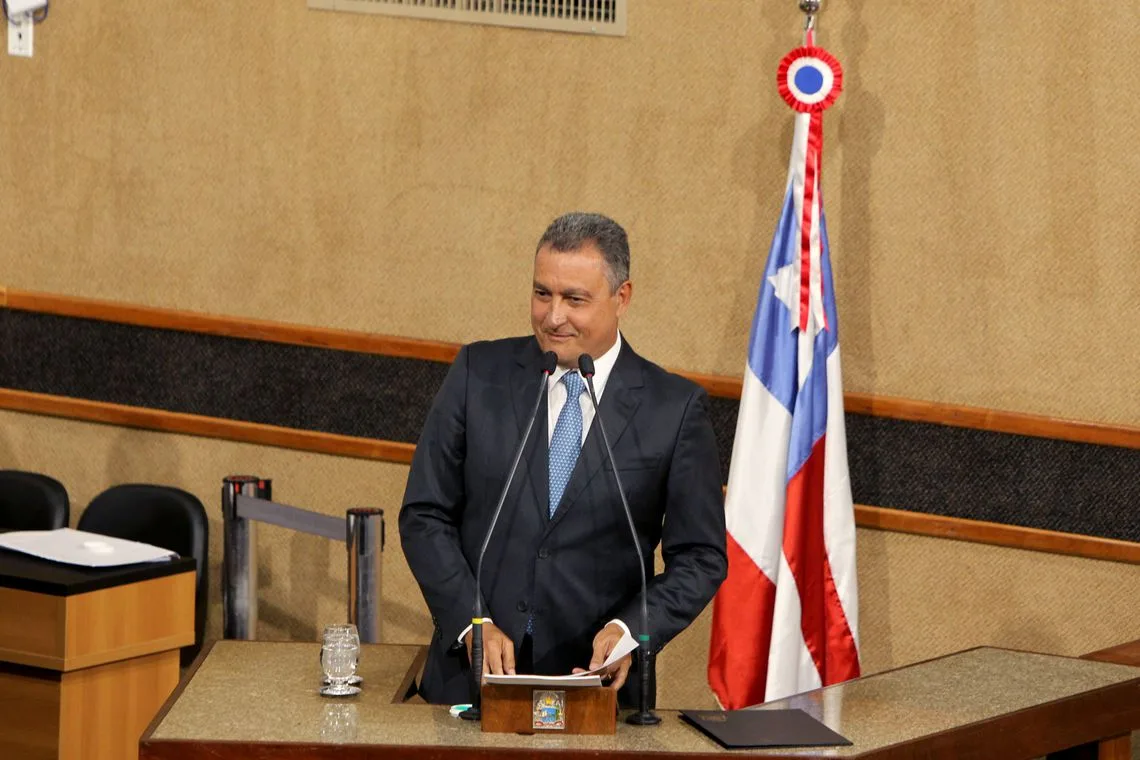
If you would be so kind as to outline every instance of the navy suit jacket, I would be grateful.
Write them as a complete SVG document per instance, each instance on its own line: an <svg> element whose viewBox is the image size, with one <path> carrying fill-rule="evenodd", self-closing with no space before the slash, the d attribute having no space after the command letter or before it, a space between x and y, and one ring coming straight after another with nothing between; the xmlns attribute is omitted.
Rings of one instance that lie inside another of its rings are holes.
<svg viewBox="0 0 1140 760"><path fill-rule="evenodd" d="M534 336L470 344L460 351L432 405L414 456L398 524L403 550L432 614L434 632L420 690L428 702L458 703L470 700L470 672L465 648L455 642L471 621L478 552L542 382L541 351ZM530 618L535 673L565 674L590 662L593 637L610 619L620 618L636 636L640 627L640 579L635 548L595 420L555 514L549 518L547 473L548 427L544 400L484 559L482 589L485 613L519 646ZM719 461L704 389L641 358L624 342L599 404L646 562L650 635L654 653L685 628L710 601L727 571L725 522ZM654 578L653 553L661 543L665 571Z"/></svg>

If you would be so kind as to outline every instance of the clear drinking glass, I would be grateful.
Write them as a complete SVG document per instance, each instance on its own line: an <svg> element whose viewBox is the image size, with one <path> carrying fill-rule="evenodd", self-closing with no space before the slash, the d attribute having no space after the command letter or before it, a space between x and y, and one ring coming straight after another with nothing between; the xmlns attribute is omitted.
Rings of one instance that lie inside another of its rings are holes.
<svg viewBox="0 0 1140 760"><path fill-rule="evenodd" d="M332 635L343 635L349 637L356 645L359 649L359 636L357 627L351 623L326 626L326 632ZM352 685L360 685L363 681L361 676L354 672L348 679L348 683ZM330 682L326 675L323 679L323 684L327 686ZM357 668L359 663L359 655L357 661Z"/></svg>
<svg viewBox="0 0 1140 760"><path fill-rule="evenodd" d="M350 684L350 679L354 676L360 650L359 637L354 625L348 624L329 625L324 629L321 653L321 665L328 684L320 690L322 694L330 696L345 696L359 693L359 687Z"/></svg>

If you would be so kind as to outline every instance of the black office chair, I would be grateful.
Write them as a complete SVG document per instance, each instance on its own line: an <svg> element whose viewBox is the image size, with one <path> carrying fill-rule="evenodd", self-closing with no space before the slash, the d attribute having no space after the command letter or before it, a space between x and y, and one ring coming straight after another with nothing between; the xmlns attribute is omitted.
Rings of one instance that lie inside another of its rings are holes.
<svg viewBox="0 0 1140 760"><path fill-rule="evenodd" d="M66 527L69 519L69 498L66 489L58 480L42 474L16 470L0 470L0 530L50 530Z"/></svg>
<svg viewBox="0 0 1140 760"><path fill-rule="evenodd" d="M189 665L201 649L206 615L208 580L208 520L202 504L198 498L187 492L173 487L145 484L125 484L111 487L95 497L80 517L78 524L80 530L142 542L173 551L184 557L194 557L197 567L195 602L195 644L182 648L181 661L183 666Z"/></svg>

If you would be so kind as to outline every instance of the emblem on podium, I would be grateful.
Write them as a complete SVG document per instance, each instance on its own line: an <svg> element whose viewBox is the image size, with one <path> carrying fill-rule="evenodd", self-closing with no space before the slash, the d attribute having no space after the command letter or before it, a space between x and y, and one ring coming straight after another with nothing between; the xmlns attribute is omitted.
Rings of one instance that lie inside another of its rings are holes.
<svg viewBox="0 0 1140 760"><path fill-rule="evenodd" d="M565 713L566 695L565 691L539 690L533 690L532 695L533 728L537 730L564 730L566 726Z"/></svg>

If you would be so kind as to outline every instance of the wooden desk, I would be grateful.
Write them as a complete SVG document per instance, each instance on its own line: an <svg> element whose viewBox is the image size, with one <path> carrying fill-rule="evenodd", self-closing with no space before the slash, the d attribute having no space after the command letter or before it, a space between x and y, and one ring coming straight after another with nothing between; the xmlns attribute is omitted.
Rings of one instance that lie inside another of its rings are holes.
<svg viewBox="0 0 1140 760"><path fill-rule="evenodd" d="M608 754L669 760L733 755L679 720L675 711L659 711L664 723L656 728L633 727L620 722L615 736L579 736L483 734L476 725L449 717L446 707L399 702L423 648L410 646L364 645L359 668L365 681L362 695L340 700L318 696L319 644L221 641L202 655L194 671L143 735L139 750L142 760L313 758L324 760L487 758L523 758L552 753L565 760L595 760ZM992 648L979 648L812 692L760 708L799 707L855 742L846 748L735 752L766 757L828 758L1035 758L1063 748L1103 741L1100 757L1105 760L1129 760L1129 732L1140 726L1140 668Z"/></svg>
<svg viewBox="0 0 1140 760"><path fill-rule="evenodd" d="M0 549L0 758L80 760L135 760L138 737L179 680L179 649L194 641L195 561L191 558L117 568L97 569L63 565Z"/></svg>
<svg viewBox="0 0 1140 760"><path fill-rule="evenodd" d="M1083 655L1082 659L1116 663L1140 667L1140 639Z"/></svg>

